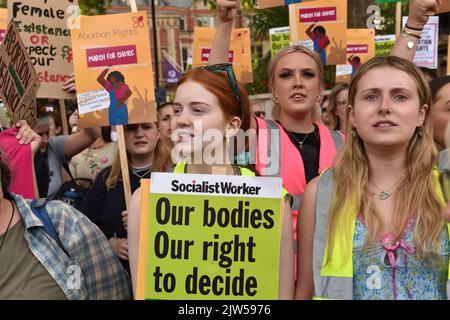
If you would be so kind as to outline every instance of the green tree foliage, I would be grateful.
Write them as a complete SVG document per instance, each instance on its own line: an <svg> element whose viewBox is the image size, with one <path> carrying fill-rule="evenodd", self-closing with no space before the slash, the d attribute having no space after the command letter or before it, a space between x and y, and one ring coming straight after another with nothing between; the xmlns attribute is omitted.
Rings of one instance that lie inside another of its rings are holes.
<svg viewBox="0 0 450 320"><path fill-rule="evenodd" d="M105 14L107 9L111 4L112 0L79 0L79 4L81 11L83 15L92 15Z"/></svg>

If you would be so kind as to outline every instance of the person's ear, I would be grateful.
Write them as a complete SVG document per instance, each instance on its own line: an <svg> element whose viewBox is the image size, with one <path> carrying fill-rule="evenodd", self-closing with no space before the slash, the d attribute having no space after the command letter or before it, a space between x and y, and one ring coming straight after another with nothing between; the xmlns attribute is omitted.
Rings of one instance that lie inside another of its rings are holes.
<svg viewBox="0 0 450 320"><path fill-rule="evenodd" d="M423 126L429 107L427 104L425 104L420 108L419 113L418 121L417 123L417 127L419 127Z"/></svg>
<svg viewBox="0 0 450 320"><path fill-rule="evenodd" d="M349 123L350 123L352 127L357 127L356 125L356 121L355 117L354 110L353 106L349 105L348 106L348 115Z"/></svg>
<svg viewBox="0 0 450 320"><path fill-rule="evenodd" d="M229 122L226 129L227 134L227 138L231 138L232 136L236 135L240 128L242 123L242 120L238 117L234 116Z"/></svg>

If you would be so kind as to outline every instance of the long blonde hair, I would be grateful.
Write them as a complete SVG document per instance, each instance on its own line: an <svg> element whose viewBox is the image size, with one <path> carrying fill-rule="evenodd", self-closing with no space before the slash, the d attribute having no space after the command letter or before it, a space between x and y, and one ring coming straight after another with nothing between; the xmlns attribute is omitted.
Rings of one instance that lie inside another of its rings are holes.
<svg viewBox="0 0 450 320"><path fill-rule="evenodd" d="M358 83L368 71L377 68L387 66L404 71L414 78L416 83L421 105L428 104L428 108L423 126L415 131L409 142L407 150L407 172L404 179L399 186L398 192L394 205L394 222L399 238L412 217L415 216L414 239L417 254L419 258L429 257L440 251L440 237L443 225L440 213L442 206L437 194L433 172L438 159L438 150L433 140L431 97L430 90L426 81L419 69L409 61L393 56L374 58L364 64L352 80L349 89L349 104L355 108L355 98ZM326 262L330 262L335 238L337 236L350 233L355 212L348 211L353 200L356 205L356 212L362 215L367 223L368 233L367 244L374 243L382 231L382 225L379 213L374 204L369 191L369 160L362 140L357 136L352 138L350 125L347 125L346 132L347 139L343 148L336 157L333 173L335 184L334 196L329 214L327 230L328 237L327 242L328 248ZM348 249L349 243L344 242L344 247ZM347 112L347 124L349 118Z"/></svg>
<svg viewBox="0 0 450 320"><path fill-rule="evenodd" d="M344 83L338 83L340 84L336 84L329 96L329 104L327 109L330 119L329 127L334 130L339 130L344 132L345 128L341 128L342 125L340 120L336 113L337 111L337 98L338 94L344 90L348 90L348 85Z"/></svg>
<svg viewBox="0 0 450 320"><path fill-rule="evenodd" d="M173 165L171 161L170 151L166 145L162 142L159 138L154 151L155 155L151 170L153 172L165 172ZM118 181L122 181L122 177L120 159L119 152L118 151L110 170L109 174L105 182L108 189L112 189L116 187ZM127 150L127 156L129 162L130 160L130 156ZM159 127L156 121L155 124Z"/></svg>

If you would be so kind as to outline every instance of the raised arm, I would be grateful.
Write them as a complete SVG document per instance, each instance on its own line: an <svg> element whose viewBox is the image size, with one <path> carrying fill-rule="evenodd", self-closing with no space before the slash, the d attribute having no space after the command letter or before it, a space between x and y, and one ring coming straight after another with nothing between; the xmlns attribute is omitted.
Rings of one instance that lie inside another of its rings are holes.
<svg viewBox="0 0 450 320"><path fill-rule="evenodd" d="M88 147L99 137L101 133L100 128L83 128L78 132L67 137L67 141L64 148L64 154L67 160L81 152Z"/></svg>
<svg viewBox="0 0 450 320"><path fill-rule="evenodd" d="M352 64L352 60L354 56L353 54L349 56L347 60L350 64Z"/></svg>
<svg viewBox="0 0 450 320"><path fill-rule="evenodd" d="M229 63L229 51L231 36L232 29L234 24L234 20L239 6L239 0L217 0L217 11L216 15L217 23L217 27L215 36L209 58L208 63L209 65L221 63Z"/></svg>
<svg viewBox="0 0 450 320"><path fill-rule="evenodd" d="M419 34L429 20L429 16L434 14L437 10L442 1L443 0L409 0L409 10L407 22L405 28L404 28L407 32ZM400 35L397 40L390 54L403 58L412 62L414 58L419 40L416 36L408 35L406 38Z"/></svg>
<svg viewBox="0 0 450 320"><path fill-rule="evenodd" d="M308 27L306 31L306 33L311 39L312 37L312 29L313 29L315 25L314 23Z"/></svg>
<svg viewBox="0 0 450 320"><path fill-rule="evenodd" d="M105 77L107 73L108 73L110 68L108 67L104 69L98 77L97 79L98 83L99 83L104 87L106 88L106 81Z"/></svg>

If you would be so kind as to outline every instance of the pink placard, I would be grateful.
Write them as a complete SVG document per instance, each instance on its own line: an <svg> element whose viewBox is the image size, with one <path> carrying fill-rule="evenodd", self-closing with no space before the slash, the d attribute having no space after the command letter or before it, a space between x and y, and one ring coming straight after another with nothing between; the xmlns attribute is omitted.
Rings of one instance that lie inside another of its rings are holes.
<svg viewBox="0 0 450 320"><path fill-rule="evenodd" d="M211 50L212 49L207 48L203 48L202 51L201 60L202 62L206 62L208 61ZM229 62L232 63L233 63L234 54L232 50L230 50L229 53Z"/></svg>
<svg viewBox="0 0 450 320"><path fill-rule="evenodd" d="M364 54L368 53L368 45L349 45L348 43L347 48L347 53L350 54Z"/></svg>
<svg viewBox="0 0 450 320"><path fill-rule="evenodd" d="M336 21L337 19L337 8L335 7L325 7L321 8L310 8L300 9L299 12L299 18L301 23L308 23L326 21Z"/></svg>
<svg viewBox="0 0 450 320"><path fill-rule="evenodd" d="M89 68L96 67L120 65L137 64L137 56L136 45L128 45L126 46L121 46L87 49L86 52L87 65Z"/></svg>

